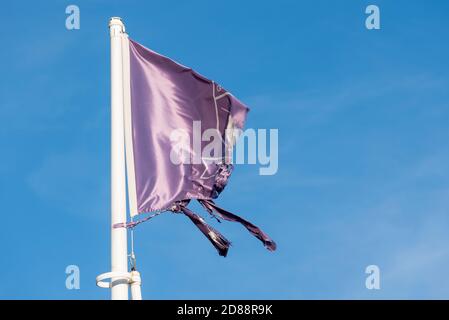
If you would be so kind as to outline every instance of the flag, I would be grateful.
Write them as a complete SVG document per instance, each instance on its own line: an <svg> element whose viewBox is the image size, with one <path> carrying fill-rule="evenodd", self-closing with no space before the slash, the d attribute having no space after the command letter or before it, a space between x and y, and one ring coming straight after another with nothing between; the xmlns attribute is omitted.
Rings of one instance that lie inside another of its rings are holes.
<svg viewBox="0 0 449 320"><path fill-rule="evenodd" d="M124 38L122 43L123 51L123 59L125 138L129 201L131 217L145 213L154 213L141 220L126 225L132 227L161 213L167 211L183 214L188 217L209 240L222 256L226 256L230 243L227 239L187 207L191 200L197 200L215 219L239 222L261 241L270 250L275 250L276 244L259 228L248 221L217 206L214 201L226 186L232 171L232 149L237 133L243 130L247 114L249 109L229 92L215 82L206 78L193 70L151 50L128 38Z"/></svg>

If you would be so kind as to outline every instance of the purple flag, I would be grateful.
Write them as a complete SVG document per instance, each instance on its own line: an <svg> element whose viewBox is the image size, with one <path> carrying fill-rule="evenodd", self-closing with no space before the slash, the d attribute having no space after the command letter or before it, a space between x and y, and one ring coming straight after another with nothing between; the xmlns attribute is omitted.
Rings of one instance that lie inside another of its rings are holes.
<svg viewBox="0 0 449 320"><path fill-rule="evenodd" d="M221 255L226 256L230 242L216 230L210 226L199 216L187 208L189 200L197 199L209 213L219 219L239 222L264 243L269 250L275 250L276 245L266 234L253 224L217 206L212 200L217 198L226 185L232 170L232 147L238 131L243 129L247 113L249 109L217 83L202 76L193 70L144 47L130 39L124 46L125 60L129 58L129 66L125 62L124 71L125 86L129 81L129 88L125 88L125 130L129 196L131 216L151 212L157 212L143 220L145 221L163 211L170 211L186 215L212 243ZM142 221L127 224L132 227Z"/></svg>

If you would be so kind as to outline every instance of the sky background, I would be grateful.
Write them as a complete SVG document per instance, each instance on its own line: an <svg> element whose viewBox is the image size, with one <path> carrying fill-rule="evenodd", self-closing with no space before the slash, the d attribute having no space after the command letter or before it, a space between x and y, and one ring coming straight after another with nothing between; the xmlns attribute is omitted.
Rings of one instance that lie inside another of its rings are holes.
<svg viewBox="0 0 449 320"><path fill-rule="evenodd" d="M48 1L42 2L8 1L2 4L1 16L0 85L0 197L3 225L0 235L0 298L53 299L108 299L110 291L95 287L95 276L110 270L109 225L110 80L108 19L112 16L122 16L131 38L214 79L251 107L247 125L251 128L279 128L279 170L275 176L259 176L258 165L239 165L217 204L247 218L261 227L278 242L278 251L270 253L239 224L223 223L218 227L233 243L227 258L222 258L187 218L167 213L139 226L136 231L137 264L143 279L143 295L145 299L186 298L354 299L407 298L449 298L449 146L449 41L448 1L341 1L164 1ZM371 3L381 7L381 31L365 29L365 7ZM80 6L81 30L65 29L65 7L71 3ZM381 290L365 289L365 267L378 264L381 274ZM67 291L65 267L74 264L81 268L81 289Z"/></svg>

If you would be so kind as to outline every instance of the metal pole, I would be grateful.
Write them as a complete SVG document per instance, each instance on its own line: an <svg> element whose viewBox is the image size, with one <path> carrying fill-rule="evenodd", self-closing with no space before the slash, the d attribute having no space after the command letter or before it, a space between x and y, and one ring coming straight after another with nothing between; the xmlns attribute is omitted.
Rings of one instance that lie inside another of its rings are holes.
<svg viewBox="0 0 449 320"><path fill-rule="evenodd" d="M125 171L124 130L123 83L122 38L125 31L125 27L120 18L114 17L110 19L109 25L111 41L111 272L124 273L128 272L127 253L127 232L126 228L112 228L115 223L126 223L126 194ZM112 300L128 300L128 279L120 277L115 277L111 279L111 296Z"/></svg>

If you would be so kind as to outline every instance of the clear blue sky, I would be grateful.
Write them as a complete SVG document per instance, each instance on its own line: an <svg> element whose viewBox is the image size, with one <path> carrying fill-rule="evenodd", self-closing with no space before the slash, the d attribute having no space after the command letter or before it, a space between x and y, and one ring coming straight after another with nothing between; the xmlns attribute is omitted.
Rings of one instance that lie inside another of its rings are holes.
<svg viewBox="0 0 449 320"><path fill-rule="evenodd" d="M138 265L143 277L144 298L308 298L449 298L449 145L449 41L448 1L201 1L49 1L39 4L14 0L3 3L1 13L0 88L2 101L0 105L0 196L2 223L0 234L0 298L108 299L109 291L95 287L95 276L109 269L109 40L107 24L110 16L122 16L131 38L219 82L252 108L247 125L252 128L279 128L279 172L272 177L258 176L258 166L239 165L218 203L258 224L278 242L278 252L269 253L239 225L224 222L218 227L234 243L227 258L219 257L211 245L185 217L166 214L138 227L136 238ZM365 288L365 266L376 263L381 269L381 290L371 292ZM369 31L364 27L366 5L377 4L381 10L381 31ZM81 30L69 31L65 29L65 7L73 3L81 8ZM65 289L65 268L74 263L81 269L81 290Z"/></svg>

